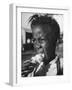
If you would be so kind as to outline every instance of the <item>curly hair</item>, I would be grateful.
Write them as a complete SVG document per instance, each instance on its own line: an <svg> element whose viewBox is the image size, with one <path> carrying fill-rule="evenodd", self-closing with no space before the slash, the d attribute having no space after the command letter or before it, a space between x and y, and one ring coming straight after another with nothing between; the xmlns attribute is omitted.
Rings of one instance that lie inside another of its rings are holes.
<svg viewBox="0 0 72 90"><path fill-rule="evenodd" d="M36 26L41 26L44 32L46 32L46 35L47 33L50 37L50 34L53 38L54 39L56 40L60 38L60 28L58 22L51 16L53 15L47 14L44 15L36 14L32 16L31 15L29 22L31 22L31 29L32 29Z"/></svg>

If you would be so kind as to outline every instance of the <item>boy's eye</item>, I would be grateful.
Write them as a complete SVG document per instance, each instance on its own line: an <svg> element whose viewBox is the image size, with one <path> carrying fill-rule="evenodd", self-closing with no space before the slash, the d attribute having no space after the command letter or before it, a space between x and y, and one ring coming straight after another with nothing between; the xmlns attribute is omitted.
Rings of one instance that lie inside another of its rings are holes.
<svg viewBox="0 0 72 90"><path fill-rule="evenodd" d="M40 41L44 41L46 39L40 39Z"/></svg>
<svg viewBox="0 0 72 90"><path fill-rule="evenodd" d="M41 43L42 43L46 40L44 38L40 38L39 41Z"/></svg>
<svg viewBox="0 0 72 90"><path fill-rule="evenodd" d="M43 38L39 38L36 40L37 39L32 39L32 42L34 43L37 42L42 43L46 40Z"/></svg>

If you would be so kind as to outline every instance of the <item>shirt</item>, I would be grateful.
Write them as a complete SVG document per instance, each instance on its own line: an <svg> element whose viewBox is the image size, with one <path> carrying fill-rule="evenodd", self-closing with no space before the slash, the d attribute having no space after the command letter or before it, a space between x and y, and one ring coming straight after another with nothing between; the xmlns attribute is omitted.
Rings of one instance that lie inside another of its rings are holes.
<svg viewBox="0 0 72 90"><path fill-rule="evenodd" d="M41 62L37 67L35 67L32 73L28 74L28 77L41 76L50 76L63 75L63 58L58 58L60 57L56 56L55 59L54 59L46 65L43 64L45 63Z"/></svg>

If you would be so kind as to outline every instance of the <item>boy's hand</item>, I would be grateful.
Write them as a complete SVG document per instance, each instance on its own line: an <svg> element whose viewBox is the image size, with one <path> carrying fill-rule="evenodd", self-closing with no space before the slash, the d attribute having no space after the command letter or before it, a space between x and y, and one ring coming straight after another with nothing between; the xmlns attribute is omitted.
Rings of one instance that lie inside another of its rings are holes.
<svg viewBox="0 0 72 90"><path fill-rule="evenodd" d="M22 76L26 77L27 75L33 71L36 64L31 62L30 60L26 60L25 62L24 60L22 71Z"/></svg>

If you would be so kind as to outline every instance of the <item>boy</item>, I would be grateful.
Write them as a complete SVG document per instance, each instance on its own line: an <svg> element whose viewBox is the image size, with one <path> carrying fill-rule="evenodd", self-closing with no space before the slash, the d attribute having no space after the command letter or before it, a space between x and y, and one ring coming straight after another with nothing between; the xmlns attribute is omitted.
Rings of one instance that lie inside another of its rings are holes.
<svg viewBox="0 0 72 90"><path fill-rule="evenodd" d="M29 22L31 22L31 26L33 37L33 42L36 53L37 53L37 56L34 57L36 60L37 58L38 55L45 55L42 57L42 59L40 63L39 62L35 63L32 62L32 59L25 62L24 64L24 68L23 72L24 76L47 76L51 75L49 76L54 75L63 75L63 66L62 59L59 58L56 53L56 46L58 41L60 37L60 30L59 25L54 18L46 14L47 15L40 15L36 14L31 17Z"/></svg>

